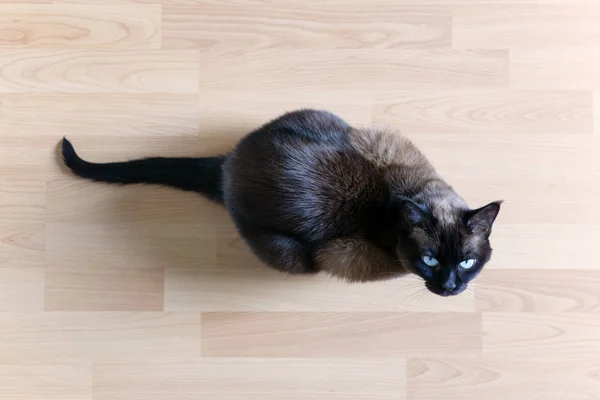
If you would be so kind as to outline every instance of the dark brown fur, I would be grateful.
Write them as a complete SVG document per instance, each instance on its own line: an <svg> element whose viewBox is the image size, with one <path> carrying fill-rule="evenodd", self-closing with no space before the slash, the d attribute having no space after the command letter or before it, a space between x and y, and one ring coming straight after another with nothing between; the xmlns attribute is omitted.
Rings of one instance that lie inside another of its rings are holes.
<svg viewBox="0 0 600 400"><path fill-rule="evenodd" d="M179 159L156 158L109 164L93 164L80 159L68 141L63 142L64 161L79 175L100 181L120 183L157 183L199 192L226 206L239 231L255 254L267 264L277 269L294 274L323 271L349 281L370 281L395 277L411 272L422 277L431 291L441 295L459 294L490 258L491 250L488 238L500 203L492 203L478 210L470 210L465 202L438 174L421 152L405 137L395 132L355 128L331 113L313 110L302 110L283 115L246 136L230 154L218 157ZM476 267L468 270L459 268L459 264L468 258L477 259ZM425 255L438 259L440 266L428 267L422 262Z"/></svg>

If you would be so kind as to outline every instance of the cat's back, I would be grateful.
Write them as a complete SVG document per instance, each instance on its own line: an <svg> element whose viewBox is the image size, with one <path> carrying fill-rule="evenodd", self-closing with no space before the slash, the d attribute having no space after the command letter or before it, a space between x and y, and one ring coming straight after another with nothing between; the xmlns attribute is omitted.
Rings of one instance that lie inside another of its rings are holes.
<svg viewBox="0 0 600 400"><path fill-rule="evenodd" d="M242 140L226 162L225 200L233 214L245 214L239 217L257 223L265 224L317 240L359 229L364 217L385 203L387 196L385 184L376 166L357 151L351 144L349 134L352 128L337 116L326 112L312 111L295 112L277 119L252 133Z"/></svg>
<svg viewBox="0 0 600 400"><path fill-rule="evenodd" d="M361 129L351 129L348 134L348 139L352 147L365 158L381 169L402 168L407 171L417 169L425 172L436 173L432 165L423 154L410 140L400 133L380 128L363 128Z"/></svg>
<svg viewBox="0 0 600 400"><path fill-rule="evenodd" d="M355 129L331 113L311 110L305 110L285 115L265 125L242 140L226 162L225 200L233 214L244 214L243 218L303 235L317 240L332 236L342 235L364 228L365 224L377 223L382 217L388 201L390 186L386 176L390 166L397 171L407 171L412 167L423 170L429 168L429 164L410 142L401 136L375 129Z"/></svg>

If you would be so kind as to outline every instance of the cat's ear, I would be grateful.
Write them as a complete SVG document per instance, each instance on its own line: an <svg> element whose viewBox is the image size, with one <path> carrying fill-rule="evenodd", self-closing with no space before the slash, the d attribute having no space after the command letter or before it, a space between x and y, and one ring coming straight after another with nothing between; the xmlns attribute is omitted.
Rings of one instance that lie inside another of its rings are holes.
<svg viewBox="0 0 600 400"><path fill-rule="evenodd" d="M471 232L478 234L489 234L493 224L499 212L502 201L495 201L483 207L465 212L463 219L464 222Z"/></svg>

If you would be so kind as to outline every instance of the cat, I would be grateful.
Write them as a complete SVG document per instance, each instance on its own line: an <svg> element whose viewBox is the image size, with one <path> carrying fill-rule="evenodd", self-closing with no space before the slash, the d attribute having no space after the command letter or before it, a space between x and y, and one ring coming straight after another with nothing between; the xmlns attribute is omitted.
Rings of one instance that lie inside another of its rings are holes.
<svg viewBox="0 0 600 400"><path fill-rule="evenodd" d="M255 255L270 267L292 274L313 274L321 271L350 282L367 282L415 274L422 279L429 291L441 296L452 296L463 292L491 258L490 234L502 202L495 201L474 210L438 174L432 165L413 143L401 134L380 129L353 127L338 116L323 110L302 109L283 114L244 136L228 154L211 157L185 158L150 158L102 164L88 162L80 158L67 138L63 138L62 151L65 164L78 176L96 181L121 184L145 183L165 185L202 194L207 198L226 207L237 229Z"/></svg>

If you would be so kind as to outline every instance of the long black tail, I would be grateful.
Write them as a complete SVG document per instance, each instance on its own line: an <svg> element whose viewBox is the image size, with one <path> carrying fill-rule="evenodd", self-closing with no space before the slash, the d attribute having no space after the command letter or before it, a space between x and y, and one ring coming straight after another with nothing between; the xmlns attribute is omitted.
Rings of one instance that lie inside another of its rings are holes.
<svg viewBox="0 0 600 400"><path fill-rule="evenodd" d="M218 203L223 203L222 182L222 167L225 157L179 158L148 158L123 162L103 163L92 163L79 158L71 142L64 138L62 144L62 152L65 164L77 175L95 181L122 184L131 184L144 183L171 186L182 190L197 192Z"/></svg>

